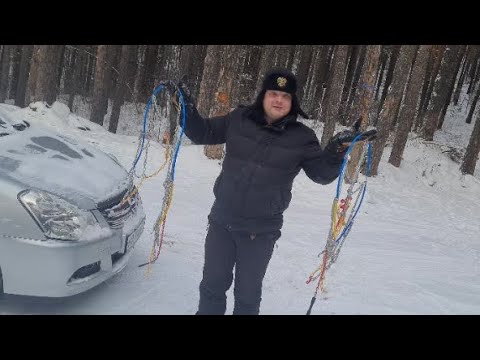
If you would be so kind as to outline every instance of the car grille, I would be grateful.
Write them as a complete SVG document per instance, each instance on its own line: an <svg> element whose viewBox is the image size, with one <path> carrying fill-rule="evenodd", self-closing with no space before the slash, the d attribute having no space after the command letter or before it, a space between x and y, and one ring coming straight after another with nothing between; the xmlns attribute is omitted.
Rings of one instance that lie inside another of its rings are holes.
<svg viewBox="0 0 480 360"><path fill-rule="evenodd" d="M122 203L124 196L127 192L125 191L114 199L110 199L110 201L106 201L99 205L99 209L102 214L112 229L117 229L122 228L126 220L135 213L137 207L140 200L138 192L134 186L135 195L129 197L125 196L128 199Z"/></svg>

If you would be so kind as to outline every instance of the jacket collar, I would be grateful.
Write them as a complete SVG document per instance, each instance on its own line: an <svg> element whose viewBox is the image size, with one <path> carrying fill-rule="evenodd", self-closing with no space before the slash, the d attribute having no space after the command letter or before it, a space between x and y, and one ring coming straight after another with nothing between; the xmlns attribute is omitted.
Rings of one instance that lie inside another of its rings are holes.
<svg viewBox="0 0 480 360"><path fill-rule="evenodd" d="M292 114L287 115L283 118L269 125L265 119L263 112L254 109L250 109L250 111L247 116L256 122L264 127L272 130L278 132L284 132L288 124L294 123L297 121L297 117Z"/></svg>

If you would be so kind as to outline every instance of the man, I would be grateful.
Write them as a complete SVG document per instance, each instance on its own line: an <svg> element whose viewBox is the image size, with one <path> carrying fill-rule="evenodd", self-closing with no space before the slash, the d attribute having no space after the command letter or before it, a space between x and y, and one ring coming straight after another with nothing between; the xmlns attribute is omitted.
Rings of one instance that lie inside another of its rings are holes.
<svg viewBox="0 0 480 360"><path fill-rule="evenodd" d="M202 280L200 284L200 300L197 314L224 314L226 310L226 291L231 287L235 266L234 307L233 314L259 314L263 281L276 241L280 238L283 221L283 213L289 206L293 181L302 169L312 181L321 184L328 184L334 181L338 176L347 146L355 137L355 132L347 130L334 136L323 151L314 131L297 120L298 115L308 118L301 109L296 95L297 80L289 70L275 69L266 74L262 88L254 104L246 107L240 106L224 116L204 118L199 114L185 84L179 84L186 106L186 116L185 134L196 144L225 144L225 156L222 169L214 185L215 200L209 216L209 226L205 244L205 257Z"/></svg>

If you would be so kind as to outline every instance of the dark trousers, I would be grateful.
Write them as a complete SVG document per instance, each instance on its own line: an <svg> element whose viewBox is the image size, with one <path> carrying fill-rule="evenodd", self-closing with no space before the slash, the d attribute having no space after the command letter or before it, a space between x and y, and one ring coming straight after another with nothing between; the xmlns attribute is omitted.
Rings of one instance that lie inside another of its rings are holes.
<svg viewBox="0 0 480 360"><path fill-rule="evenodd" d="M226 292L232 284L233 278L233 270L235 266L234 305L233 315L258 315L260 306L262 291L262 284L268 264L272 255L275 242L280 237L280 231L261 234L250 234L246 232L232 232L218 224L211 221L205 243L205 261L203 271L203 278L200 284L200 300L197 315L224 315L226 310Z"/></svg>

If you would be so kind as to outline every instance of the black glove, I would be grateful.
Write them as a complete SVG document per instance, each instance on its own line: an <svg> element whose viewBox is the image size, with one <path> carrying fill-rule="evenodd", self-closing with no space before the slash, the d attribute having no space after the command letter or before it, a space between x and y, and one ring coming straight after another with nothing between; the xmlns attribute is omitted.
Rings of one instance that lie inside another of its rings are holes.
<svg viewBox="0 0 480 360"><path fill-rule="evenodd" d="M182 111L182 108L180 100L180 93L188 113L188 108L192 109L191 108L195 106L192 98L191 93L186 83L186 76L183 76L181 81L177 85L174 81L170 80L163 82L163 84L168 91L172 94L171 100L173 104L177 109L178 113Z"/></svg>
<svg viewBox="0 0 480 360"><path fill-rule="evenodd" d="M184 82L180 81L177 86L178 88L177 92L178 91L181 91L182 97L183 95L183 100L185 104L185 106L193 106L195 102L193 98L192 97L191 92L188 86Z"/></svg>
<svg viewBox="0 0 480 360"><path fill-rule="evenodd" d="M358 141L362 141L366 140L369 141L373 140L376 136L377 132L375 129L364 132L360 132L361 118L355 122L352 128L340 132L333 136L329 141L326 147L326 149L334 153L342 153L346 151L348 147L349 143L353 142L356 137L361 134Z"/></svg>
<svg viewBox="0 0 480 360"><path fill-rule="evenodd" d="M185 105L190 104L194 104L195 102L193 98L190 90L187 84L188 80L186 75L184 75L181 79L177 85L177 89L181 91Z"/></svg>
<svg viewBox="0 0 480 360"><path fill-rule="evenodd" d="M175 93L177 90L177 86L174 81L170 80L166 80L168 81L164 81L163 84L164 85L166 89L168 89L170 93L175 94Z"/></svg>
<svg viewBox="0 0 480 360"><path fill-rule="evenodd" d="M175 87L175 92L173 97L173 101L177 107L180 114L179 119L181 126L182 124L183 115L182 113L183 109L181 105L179 92L181 92L182 97L185 108L186 116L188 118L199 114L196 108L195 101L188 86L186 82L187 80L185 75L182 78Z"/></svg>
<svg viewBox="0 0 480 360"><path fill-rule="evenodd" d="M333 153L342 153L346 151L348 147L348 143L352 142L358 134L354 130L348 129L338 133L331 138L328 143L326 147L327 150Z"/></svg>

